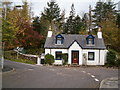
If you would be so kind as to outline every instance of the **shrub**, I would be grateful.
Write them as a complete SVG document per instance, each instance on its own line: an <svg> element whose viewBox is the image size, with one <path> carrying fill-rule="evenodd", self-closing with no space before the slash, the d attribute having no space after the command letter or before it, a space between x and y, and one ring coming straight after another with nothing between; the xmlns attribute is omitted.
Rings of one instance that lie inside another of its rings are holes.
<svg viewBox="0 0 120 90"><path fill-rule="evenodd" d="M116 61L116 66L119 67L120 67L120 59L119 57Z"/></svg>
<svg viewBox="0 0 120 90"><path fill-rule="evenodd" d="M107 65L110 66L115 66L116 64L116 58L117 60L116 53L114 51L110 50L109 51L107 54Z"/></svg>
<svg viewBox="0 0 120 90"><path fill-rule="evenodd" d="M50 54L46 54L45 57L45 62L44 60L45 64L47 64L52 65L54 62L54 56Z"/></svg>
<svg viewBox="0 0 120 90"><path fill-rule="evenodd" d="M66 53L62 54L63 64L64 65L66 65L68 62L68 55L69 54Z"/></svg>

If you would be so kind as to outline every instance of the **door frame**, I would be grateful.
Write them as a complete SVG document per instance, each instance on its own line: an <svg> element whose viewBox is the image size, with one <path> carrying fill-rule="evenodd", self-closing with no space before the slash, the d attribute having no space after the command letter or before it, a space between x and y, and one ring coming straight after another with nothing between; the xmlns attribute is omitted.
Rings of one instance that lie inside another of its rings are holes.
<svg viewBox="0 0 120 90"><path fill-rule="evenodd" d="M71 53L71 64L75 64L73 62L73 52L77 52L78 54L78 60L77 64L79 64L79 50L72 50Z"/></svg>

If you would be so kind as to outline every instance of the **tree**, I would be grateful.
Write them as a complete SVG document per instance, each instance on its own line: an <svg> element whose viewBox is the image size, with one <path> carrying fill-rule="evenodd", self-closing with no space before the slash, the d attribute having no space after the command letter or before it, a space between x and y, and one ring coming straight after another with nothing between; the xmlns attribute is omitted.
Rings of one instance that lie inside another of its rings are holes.
<svg viewBox="0 0 120 90"><path fill-rule="evenodd" d="M80 17L78 16L80 15L77 15L74 20L74 24L73 29L74 29L73 33L75 34L79 34L81 30L82 30L84 26L83 27L83 23Z"/></svg>
<svg viewBox="0 0 120 90"><path fill-rule="evenodd" d="M83 29L83 24L82 20L79 15L75 16L75 11L74 4L72 4L71 8L70 15L65 24L64 27L63 33L70 34L79 34L81 29Z"/></svg>
<svg viewBox="0 0 120 90"><path fill-rule="evenodd" d="M100 26L99 22L100 24L100 22L108 20L110 18L108 16L109 14L116 15L117 10L116 12L115 8L116 8L114 3L110 2L97 2L97 3L94 10L92 10L94 14L92 17L94 18L94 21L93 21L95 24L95 26Z"/></svg>
<svg viewBox="0 0 120 90"><path fill-rule="evenodd" d="M30 16L28 12L29 8L27 2L23 2L22 8L19 8L15 6L12 10L12 8L8 8L10 9L6 11L6 12L6 16L5 20L3 17L2 30L3 28L3 40L5 43L5 48L8 49L16 48L17 46L28 47L34 47L39 46L40 42L43 37L42 36L37 33L39 32L33 31L33 27L32 27L30 22L31 20L30 21ZM3 14L4 16L5 14L4 14L5 12L3 12Z"/></svg>
<svg viewBox="0 0 120 90"><path fill-rule="evenodd" d="M70 15L67 20L64 26L64 28L63 33L66 33L69 34L67 33L71 34L75 31L73 31L74 29L73 24L74 26L75 13L74 4L72 4L70 14L68 15Z"/></svg>
<svg viewBox="0 0 120 90"><path fill-rule="evenodd" d="M40 35L41 31L41 27L39 17L35 17L33 20L32 27L33 25L33 30L38 32Z"/></svg>
<svg viewBox="0 0 120 90"><path fill-rule="evenodd" d="M117 17L116 22L118 28L120 28L120 13L117 13Z"/></svg>
<svg viewBox="0 0 120 90"><path fill-rule="evenodd" d="M53 0L51 0L51 1L47 3L48 7L49 8L45 8L44 11L43 13L42 11L42 17L43 15L45 19L49 21L51 28L52 26L52 31L53 29L55 34L59 29L58 23L60 22L60 9L57 3Z"/></svg>
<svg viewBox="0 0 120 90"><path fill-rule="evenodd" d="M118 33L119 33L120 30L119 30L118 26L119 26L119 22L117 21L116 20L117 15L116 17L117 10L116 12L115 8L115 4L111 2L106 2L108 3L104 2L97 2L97 4L94 10L93 9L94 15L93 15L95 26L99 26L102 27L103 37L106 45L111 45L110 48L115 50L119 52L120 50L120 48L118 47L120 43L119 38L120 38ZM117 23L118 25L116 25L116 21ZM119 20L118 17L117 20Z"/></svg>

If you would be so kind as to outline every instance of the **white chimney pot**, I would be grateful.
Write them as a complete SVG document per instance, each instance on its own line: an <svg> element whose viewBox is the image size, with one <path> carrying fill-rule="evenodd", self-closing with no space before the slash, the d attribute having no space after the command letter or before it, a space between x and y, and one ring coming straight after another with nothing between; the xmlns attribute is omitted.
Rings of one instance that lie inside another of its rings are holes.
<svg viewBox="0 0 120 90"><path fill-rule="evenodd" d="M102 38L102 34L100 26L98 29L97 35L100 40Z"/></svg>

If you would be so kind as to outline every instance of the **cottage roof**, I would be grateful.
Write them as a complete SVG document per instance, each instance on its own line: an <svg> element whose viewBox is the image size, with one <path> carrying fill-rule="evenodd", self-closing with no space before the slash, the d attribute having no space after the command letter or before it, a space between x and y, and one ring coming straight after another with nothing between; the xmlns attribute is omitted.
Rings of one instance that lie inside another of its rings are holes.
<svg viewBox="0 0 120 90"><path fill-rule="evenodd" d="M80 48L87 49L106 49L105 44L104 46L104 42L102 38L100 39L96 36L98 35L92 35L95 37L94 40L94 45L90 46L86 44L86 37L89 35L84 35L70 34L61 34L64 38L64 43L61 45L57 45L55 44L56 38L54 34L52 37L47 37L44 47L45 48L62 48L60 49L65 48L63 49L68 48L72 45L70 44L73 44L74 41L78 41L76 42L82 47Z"/></svg>

